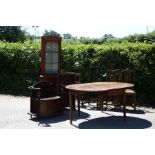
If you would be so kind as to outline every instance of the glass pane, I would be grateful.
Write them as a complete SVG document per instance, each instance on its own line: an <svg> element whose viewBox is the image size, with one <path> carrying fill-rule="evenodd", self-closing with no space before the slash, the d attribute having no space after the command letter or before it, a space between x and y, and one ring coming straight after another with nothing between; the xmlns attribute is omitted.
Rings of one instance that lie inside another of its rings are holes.
<svg viewBox="0 0 155 155"><path fill-rule="evenodd" d="M58 65L56 64L52 64L52 73L57 73L58 71Z"/></svg>
<svg viewBox="0 0 155 155"><path fill-rule="evenodd" d="M58 61L58 53L53 53L52 56L52 63L56 63L57 65Z"/></svg>
<svg viewBox="0 0 155 155"><path fill-rule="evenodd" d="M52 51L54 52L58 52L58 44L56 42L52 42Z"/></svg>
<svg viewBox="0 0 155 155"><path fill-rule="evenodd" d="M45 64L45 72L46 74L51 73L52 73L52 64Z"/></svg>
<svg viewBox="0 0 155 155"><path fill-rule="evenodd" d="M46 74L57 73L58 71L58 44L55 42L47 42L45 48L46 53L45 56L45 72Z"/></svg>
<svg viewBox="0 0 155 155"><path fill-rule="evenodd" d="M46 53L46 58L45 62L48 63L52 63L52 53Z"/></svg>
<svg viewBox="0 0 155 155"><path fill-rule="evenodd" d="M46 45L45 50L46 48L46 53L51 52L52 52L53 45L52 42L47 42Z"/></svg>

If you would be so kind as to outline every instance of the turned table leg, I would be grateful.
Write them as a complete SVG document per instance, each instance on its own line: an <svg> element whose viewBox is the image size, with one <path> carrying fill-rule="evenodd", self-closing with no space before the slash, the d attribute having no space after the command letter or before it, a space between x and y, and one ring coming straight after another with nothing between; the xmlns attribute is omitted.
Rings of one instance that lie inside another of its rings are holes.
<svg viewBox="0 0 155 155"><path fill-rule="evenodd" d="M124 89L123 96L123 110L124 120L126 120L126 96L125 91Z"/></svg>
<svg viewBox="0 0 155 155"><path fill-rule="evenodd" d="M72 124L72 96L70 90L69 92L69 107L70 105L69 114L70 124Z"/></svg>

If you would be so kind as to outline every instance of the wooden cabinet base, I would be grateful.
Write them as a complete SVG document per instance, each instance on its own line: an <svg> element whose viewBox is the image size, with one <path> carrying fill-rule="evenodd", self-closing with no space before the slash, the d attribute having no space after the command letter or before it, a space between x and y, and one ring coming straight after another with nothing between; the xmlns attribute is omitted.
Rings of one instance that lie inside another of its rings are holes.
<svg viewBox="0 0 155 155"><path fill-rule="evenodd" d="M37 101L38 100L31 102L31 107L35 108L30 110L32 111L29 113L28 113L31 117L31 118L33 117L42 118L55 116L64 114L63 113L63 106L61 102L61 98L59 97L56 97L52 98L44 98L39 100L39 102Z"/></svg>

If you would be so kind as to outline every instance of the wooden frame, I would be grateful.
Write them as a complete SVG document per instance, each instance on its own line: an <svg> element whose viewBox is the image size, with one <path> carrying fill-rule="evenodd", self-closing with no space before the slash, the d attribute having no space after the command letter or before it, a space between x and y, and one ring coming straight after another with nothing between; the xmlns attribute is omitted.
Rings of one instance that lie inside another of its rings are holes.
<svg viewBox="0 0 155 155"><path fill-rule="evenodd" d="M54 79L55 82L56 79L54 78L57 78L57 74L61 72L61 37L55 36L42 36L41 39L41 67L40 65L41 70L41 74L44 78L44 80L54 81L52 80L50 79ZM57 73L48 73L48 75L45 71L45 60L46 62L45 58L46 60L45 54L46 56L46 49L45 51L46 43L49 42L56 42L58 45L58 69Z"/></svg>
<svg viewBox="0 0 155 155"><path fill-rule="evenodd" d="M68 106L69 106L68 96L69 92L67 90L66 92L65 86L69 84L73 84L77 82L79 82L80 74L81 73L75 73L69 72L61 73L61 37L57 36L42 36L41 39L41 63L40 68L41 70L40 81L48 81L52 83L55 88L55 90L57 93L57 95L61 95L63 104L65 107ZM48 64L49 62L49 66L48 70L52 72L52 67L53 55L50 53L52 53L56 50L54 48L53 50L53 45L47 45L47 50L46 48L46 44L49 42L53 42L57 43L58 47L58 68L57 72L53 73L46 73L45 64ZM46 54L49 54L49 58L48 55L46 58ZM48 48L50 48L49 52L48 49ZM47 58L47 62L46 60Z"/></svg>
<svg viewBox="0 0 155 155"><path fill-rule="evenodd" d="M38 118L49 117L63 114L63 106L61 101L61 97L54 93L54 91L53 84L47 81L42 81L37 83L32 86L29 87L30 93L31 91L30 100L30 113L28 113L31 117L31 119L33 115L34 116Z"/></svg>
<svg viewBox="0 0 155 155"><path fill-rule="evenodd" d="M78 109L78 115L80 115L80 99L83 94L88 93L97 93L99 97L100 107L101 105L101 110L103 113L103 101L105 97L105 96L109 95L113 95L117 94L123 95L123 110L124 120L126 120L126 100L125 89L132 88L134 87L134 85L129 83L113 82L96 82L92 83L88 83L76 84L66 86L66 90L67 88L69 91L69 103L70 107L69 114L70 124L72 124L73 115L72 112L72 97L75 96L77 97Z"/></svg>

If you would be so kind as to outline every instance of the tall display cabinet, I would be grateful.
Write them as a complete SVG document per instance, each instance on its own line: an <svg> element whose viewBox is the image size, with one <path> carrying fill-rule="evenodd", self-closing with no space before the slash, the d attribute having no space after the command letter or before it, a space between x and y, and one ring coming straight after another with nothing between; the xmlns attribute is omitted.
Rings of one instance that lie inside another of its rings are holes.
<svg viewBox="0 0 155 155"><path fill-rule="evenodd" d="M69 106L68 103L68 93L66 89L65 90L65 85L71 84L78 83L80 79L80 73L68 72L61 72L61 37L57 36L42 36L41 41L41 71L40 80L43 81L45 80L48 81L52 82L55 86L55 92L56 90L58 94L61 95L63 104L65 106Z"/></svg>

